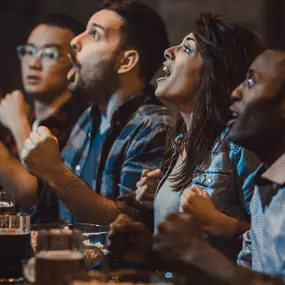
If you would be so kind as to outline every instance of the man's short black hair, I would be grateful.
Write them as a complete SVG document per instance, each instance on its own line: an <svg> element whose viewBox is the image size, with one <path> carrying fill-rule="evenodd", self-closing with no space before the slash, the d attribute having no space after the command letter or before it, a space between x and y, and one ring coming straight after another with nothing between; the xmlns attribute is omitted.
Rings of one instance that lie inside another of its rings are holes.
<svg viewBox="0 0 285 285"><path fill-rule="evenodd" d="M168 37L165 24L161 16L156 13L156 12L146 5L134 0L107 0L102 3L101 9L106 9L114 11L124 20L124 24L122 28L124 35L124 47L133 47L138 51L140 58L139 62L141 75L143 79L146 83L150 81L156 72L160 67L164 59L164 51L168 48L169 44Z"/></svg>
<svg viewBox="0 0 285 285"><path fill-rule="evenodd" d="M61 28L65 28L70 30L76 35L81 34L85 29L84 25L73 17L69 15L58 13L54 14L50 14L44 17L39 23L39 25L42 24L50 26L53 26Z"/></svg>

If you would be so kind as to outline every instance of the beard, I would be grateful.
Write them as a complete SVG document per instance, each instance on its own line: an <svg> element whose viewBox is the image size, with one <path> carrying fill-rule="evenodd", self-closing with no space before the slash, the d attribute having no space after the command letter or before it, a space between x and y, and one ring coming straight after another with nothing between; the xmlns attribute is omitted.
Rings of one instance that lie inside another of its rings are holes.
<svg viewBox="0 0 285 285"><path fill-rule="evenodd" d="M109 99L115 91L119 89L120 85L119 77L115 68L115 60L114 58L111 60L102 60L91 66L81 67L75 72L78 73L74 76L76 77L75 82L72 82L69 87L70 90L75 96L79 96L91 101L96 105L100 105L108 102Z"/></svg>

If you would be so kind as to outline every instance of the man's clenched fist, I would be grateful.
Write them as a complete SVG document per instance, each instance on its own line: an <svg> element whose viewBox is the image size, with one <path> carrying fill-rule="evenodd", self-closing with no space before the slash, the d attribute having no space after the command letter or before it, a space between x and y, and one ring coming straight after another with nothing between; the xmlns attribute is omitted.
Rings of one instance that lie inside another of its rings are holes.
<svg viewBox="0 0 285 285"><path fill-rule="evenodd" d="M37 129L36 133L32 131L29 137L25 142L21 155L21 159L24 166L30 173L38 177L47 182L56 174L59 166L62 165L62 161L61 161L57 138L52 135L48 128L42 126Z"/></svg>

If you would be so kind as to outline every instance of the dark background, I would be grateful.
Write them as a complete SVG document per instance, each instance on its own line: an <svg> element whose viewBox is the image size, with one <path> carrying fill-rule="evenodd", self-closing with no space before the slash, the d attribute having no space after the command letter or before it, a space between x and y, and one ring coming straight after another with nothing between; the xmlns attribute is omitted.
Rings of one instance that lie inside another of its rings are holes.
<svg viewBox="0 0 285 285"><path fill-rule="evenodd" d="M264 39L267 43L269 47L285 47L285 21L284 17L285 9L285 0L141 0L155 9L164 19L167 25L170 39L172 44L179 43L184 36L190 32L192 22L198 16L200 12L211 12L214 14L222 14L227 15L239 23L251 29ZM0 0L0 33L1 37L0 54L0 89L4 94L16 88L21 88L20 70L18 61L15 50L16 45L24 43L26 38L33 27L41 17L47 14L57 12L62 12L72 15L83 23L86 24L91 15L97 10L100 2L97 0Z"/></svg>

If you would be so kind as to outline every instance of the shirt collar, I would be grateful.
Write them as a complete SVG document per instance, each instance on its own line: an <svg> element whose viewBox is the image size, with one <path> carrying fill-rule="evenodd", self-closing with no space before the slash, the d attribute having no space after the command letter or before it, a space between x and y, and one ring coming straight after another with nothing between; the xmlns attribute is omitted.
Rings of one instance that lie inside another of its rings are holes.
<svg viewBox="0 0 285 285"><path fill-rule="evenodd" d="M119 94L114 94L110 99L108 103L106 111L106 115L105 117L106 119L109 123L110 124L112 116L117 109L122 105L123 105L126 100L127 102L127 99L123 97L121 93L117 93Z"/></svg>
<svg viewBox="0 0 285 285"><path fill-rule="evenodd" d="M111 126L113 120L123 121L128 120L129 116L139 108L143 105L148 104L154 104L159 105L157 104L163 105L160 100L156 97L154 93L154 89L152 85L147 85L144 89L140 90L125 100L119 99L112 101L112 103L107 106L107 110L106 118ZM92 105L89 111L89 116L94 121L100 120L101 115L97 106L96 105Z"/></svg>
<svg viewBox="0 0 285 285"><path fill-rule="evenodd" d="M284 185L285 183L285 153L279 157L261 176L261 177L279 185Z"/></svg>
<svg viewBox="0 0 285 285"><path fill-rule="evenodd" d="M272 183L271 181L262 177L262 175L266 170L267 169L265 164L263 163L255 170L254 174L254 178L255 182L258 186L269 185L273 184Z"/></svg>

